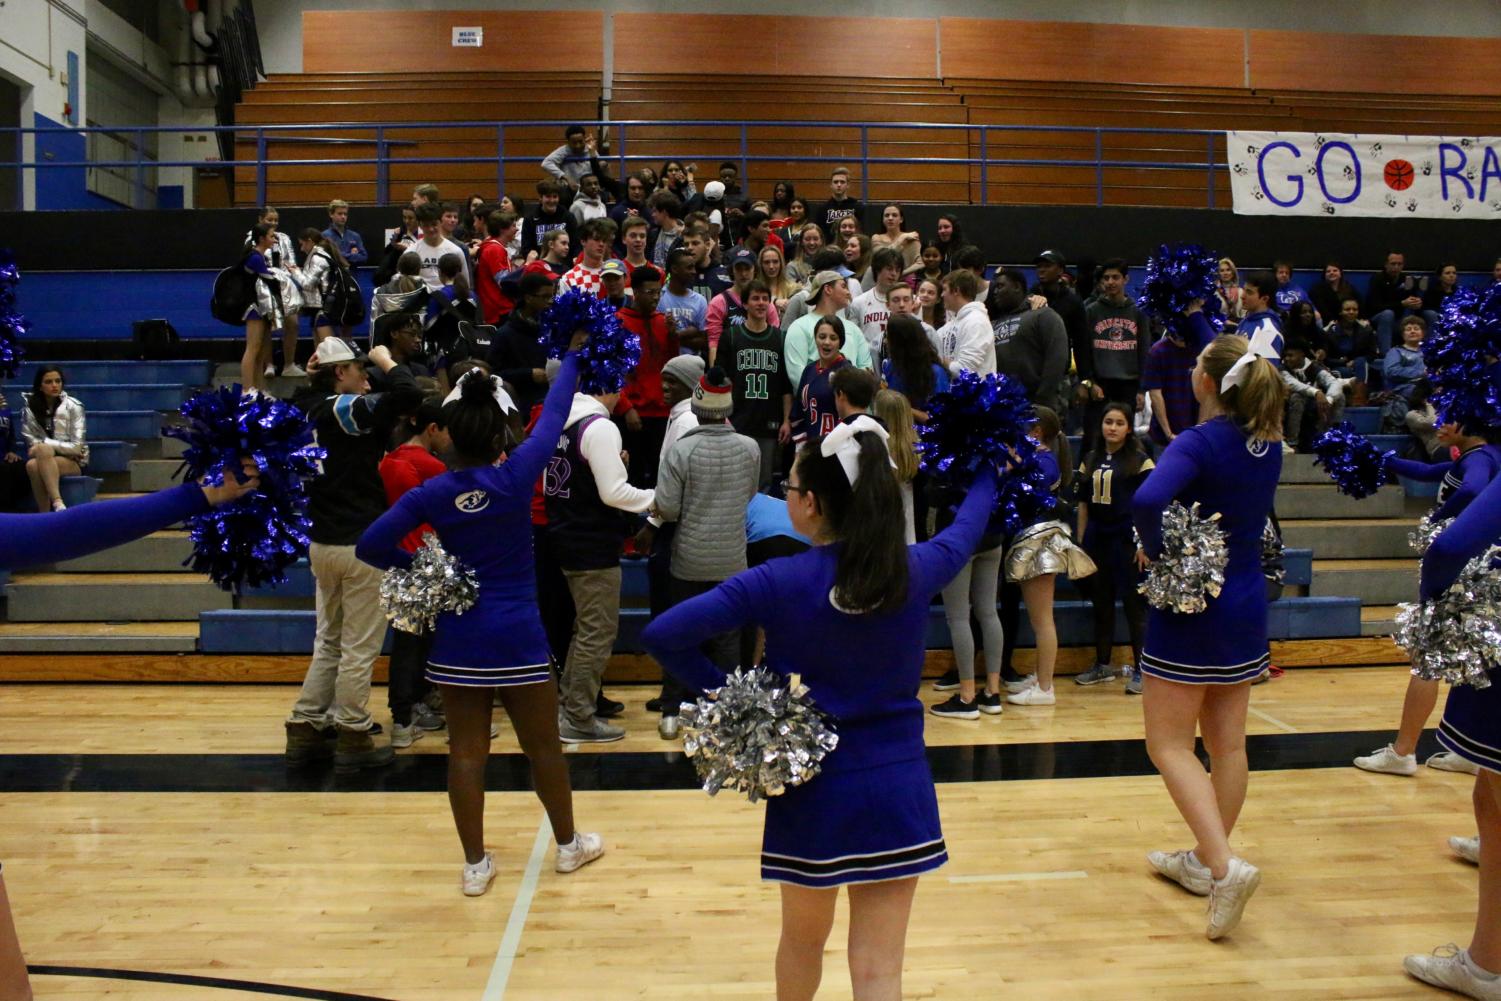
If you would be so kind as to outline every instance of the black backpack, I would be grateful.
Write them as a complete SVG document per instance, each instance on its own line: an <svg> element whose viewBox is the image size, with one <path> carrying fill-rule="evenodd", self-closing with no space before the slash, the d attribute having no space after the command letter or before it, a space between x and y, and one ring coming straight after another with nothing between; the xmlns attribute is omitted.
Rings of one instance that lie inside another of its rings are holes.
<svg viewBox="0 0 1501 1001"><path fill-rule="evenodd" d="M242 264L236 264L221 271L215 278L210 303L210 311L215 319L231 325L244 326L246 310L254 303L254 276L247 272Z"/></svg>
<svg viewBox="0 0 1501 1001"><path fill-rule="evenodd" d="M366 310L362 291L351 270L336 260L330 259L330 268L324 279L324 289L322 293L322 312L332 322L341 326L351 327L365 320Z"/></svg>

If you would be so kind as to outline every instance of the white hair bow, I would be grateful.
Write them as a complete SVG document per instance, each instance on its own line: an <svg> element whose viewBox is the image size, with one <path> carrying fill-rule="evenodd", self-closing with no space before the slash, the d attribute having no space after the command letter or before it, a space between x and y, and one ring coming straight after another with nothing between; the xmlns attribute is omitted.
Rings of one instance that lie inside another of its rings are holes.
<svg viewBox="0 0 1501 1001"><path fill-rule="evenodd" d="M1235 362L1222 378L1220 384L1220 393L1227 393L1231 388L1242 385L1248 376L1251 367L1257 358L1264 358L1275 361L1280 359L1281 353L1277 342L1281 336L1271 323L1265 323L1253 333L1249 340L1248 350Z"/></svg>
<svg viewBox="0 0 1501 1001"><path fill-rule="evenodd" d="M493 390L493 397L504 413L513 413L517 411L517 407L505 389L500 378L492 375L490 378ZM472 377L485 378L481 370L476 368L464 373L459 379L443 402L444 406L461 398L464 383Z"/></svg>
<svg viewBox="0 0 1501 1001"><path fill-rule="evenodd" d="M889 438L887 430L880 422L865 414L860 414L835 426L833 430L821 440L820 451L823 457L837 457L850 485L854 487L858 478L860 446L856 436L859 432L868 431L877 434L884 445Z"/></svg>

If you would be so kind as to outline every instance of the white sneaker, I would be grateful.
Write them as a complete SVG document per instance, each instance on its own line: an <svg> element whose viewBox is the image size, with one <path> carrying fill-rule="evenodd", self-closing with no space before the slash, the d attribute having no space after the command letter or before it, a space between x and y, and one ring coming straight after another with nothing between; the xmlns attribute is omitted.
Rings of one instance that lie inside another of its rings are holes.
<svg viewBox="0 0 1501 1001"><path fill-rule="evenodd" d="M481 896L486 892L496 876L496 871L492 853L486 852L480 862L474 865L464 864L461 883L464 895L472 897Z"/></svg>
<svg viewBox="0 0 1501 1001"><path fill-rule="evenodd" d="M1036 686L1032 686L1007 696L1007 701L1012 704L1038 706L1050 706L1055 705L1056 701L1055 693L1052 689L1044 690Z"/></svg>
<svg viewBox="0 0 1501 1001"><path fill-rule="evenodd" d="M1479 770L1476 764L1451 751L1444 751L1432 755L1426 762L1426 766L1438 770L1454 772L1472 775L1477 775Z"/></svg>
<svg viewBox="0 0 1501 1001"><path fill-rule="evenodd" d="M571 844L558 846L554 869L559 873L571 873L602 856L605 850L602 837L596 833L577 832Z"/></svg>
<svg viewBox="0 0 1501 1001"><path fill-rule="evenodd" d="M409 747L417 740L423 736L422 731L413 725L404 726L393 724L391 738L391 747L399 749Z"/></svg>
<svg viewBox="0 0 1501 1001"><path fill-rule="evenodd" d="M1449 846L1456 856L1469 863L1479 865L1480 838L1476 836L1471 838L1457 837L1449 837L1448 842Z"/></svg>
<svg viewBox="0 0 1501 1001"><path fill-rule="evenodd" d="M1436 949L1432 955L1409 955L1403 959L1403 968L1412 976L1426 983L1482 1001L1501 1001L1501 978L1494 974L1482 974L1468 957L1467 951L1450 944Z"/></svg>
<svg viewBox="0 0 1501 1001"><path fill-rule="evenodd" d="M1284 440L1282 443L1282 451L1284 455L1292 454L1296 451L1291 444Z"/></svg>
<svg viewBox="0 0 1501 1001"><path fill-rule="evenodd" d="M275 376L275 368L273 364L267 364L264 369L263 374L265 377L270 378Z"/></svg>
<svg viewBox="0 0 1501 1001"><path fill-rule="evenodd" d="M303 378L307 376L307 372L301 367L294 363L288 365L283 369L282 376L285 378Z"/></svg>
<svg viewBox="0 0 1501 1001"><path fill-rule="evenodd" d="M1388 744L1366 756L1357 757L1353 762L1356 767L1366 771L1405 776L1416 775L1417 765L1415 754L1403 756L1396 753L1392 745Z"/></svg>
<svg viewBox="0 0 1501 1001"><path fill-rule="evenodd" d="M1229 863L1227 874L1223 879L1211 880L1206 935L1211 940L1216 940L1228 934L1240 923L1245 906L1259 885L1261 877L1259 869L1243 859L1232 857Z"/></svg>
<svg viewBox="0 0 1501 1001"><path fill-rule="evenodd" d="M1158 873L1176 882L1191 893L1201 896L1208 896L1213 878L1208 867L1196 862L1190 851L1181 850L1172 852L1154 851L1147 855L1148 862Z"/></svg>
<svg viewBox="0 0 1501 1001"><path fill-rule="evenodd" d="M1021 692L1035 685L1035 675L1028 675L1017 681L1003 681L1003 686L1006 693L1013 694Z"/></svg>

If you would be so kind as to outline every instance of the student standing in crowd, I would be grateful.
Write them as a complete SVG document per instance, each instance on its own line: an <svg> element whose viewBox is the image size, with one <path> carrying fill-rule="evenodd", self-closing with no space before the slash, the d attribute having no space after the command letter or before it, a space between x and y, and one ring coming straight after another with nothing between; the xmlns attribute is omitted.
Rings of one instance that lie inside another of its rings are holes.
<svg viewBox="0 0 1501 1001"><path fill-rule="evenodd" d="M855 323L859 326L866 341L872 358L878 361L882 358L887 324L890 317L888 298L893 289L901 284L901 259L898 250L886 246L872 255L870 269L874 277L874 285L853 300L851 308L855 314Z"/></svg>
<svg viewBox="0 0 1501 1001"><path fill-rule="evenodd" d="M355 546L361 535L387 508L379 466L395 426L422 402L411 372L396 363L387 347L374 347L367 358L341 337L330 337L317 347L309 364L312 385L298 401L327 453L318 476L309 481L310 561L316 588L317 620L313 655L298 698L285 724L287 765L300 766L333 757L337 772L349 772L389 764L395 755L389 744L377 745L372 738L376 728L368 709L372 668L386 634L386 620L379 603L381 572L356 558ZM365 370L367 361L389 376L390 391L371 394Z"/></svg>
<svg viewBox="0 0 1501 1001"><path fill-rule="evenodd" d="M783 447L791 441L792 388L787 380L782 332L770 320L771 292L762 281L754 278L745 289L745 321L731 328L728 337L722 341L719 362L733 389L734 406L731 421L736 431L756 442L760 451L759 489L767 489L773 481L778 457Z"/></svg>
<svg viewBox="0 0 1501 1001"><path fill-rule="evenodd" d="M914 231L904 231L905 224L901 205L889 204L882 209L882 232L875 234L871 237L873 247L878 250L884 247L889 247L897 251L901 256L902 266L904 270L918 262L922 245L920 235Z"/></svg>
<svg viewBox="0 0 1501 1001"><path fill-rule="evenodd" d="M858 332L850 332L840 316L817 316L813 325L813 336L817 352L816 360L805 366L794 396L791 427L793 441L800 446L811 438L818 438L832 430L839 419L831 378L835 373L851 364L842 352L852 338L859 338Z"/></svg>
<svg viewBox="0 0 1501 1001"><path fill-rule="evenodd" d="M757 492L762 453L755 441L736 431L730 421L734 406L733 386L723 370L711 367L694 388L690 408L699 425L687 431L663 454L653 512L663 521L677 524L671 540L669 599L673 606L705 593L746 568L745 511L750 500ZM677 738L679 706L702 693L685 688L669 674L664 677L659 734L664 740ZM701 648L720 671L735 668L740 646L738 629L707 637Z"/></svg>
<svg viewBox="0 0 1501 1001"><path fill-rule="evenodd" d="M474 290L478 298L483 322L491 326L501 323L506 311L500 282L512 269L512 261L507 248L515 234L519 219L514 213L504 210L494 210L478 217L482 233L476 257Z"/></svg>
<svg viewBox="0 0 1501 1001"><path fill-rule="evenodd" d="M591 219L577 227L577 231L582 240L581 253L577 263L563 275L559 293L578 288L590 295L598 295L601 287L601 270L611 251L616 234L616 227L614 222L602 216Z"/></svg>
<svg viewBox="0 0 1501 1001"><path fill-rule="evenodd" d="M846 218L854 218L858 223L863 213L863 205L849 194L850 174L848 168L836 167L830 174L830 196L820 209L816 220L823 233L826 242L832 242L841 221Z"/></svg>
<svg viewBox="0 0 1501 1001"><path fill-rule="evenodd" d="M330 316L328 310L332 308L326 300L331 297L333 283L340 281L340 272L349 267L337 248L325 235L310 227L300 233L300 248L304 254L304 265L297 277L302 289L302 312L310 317L314 330L316 345L343 328L342 317ZM303 377L307 373L295 363L295 342L294 354L284 356L283 376L291 378Z"/></svg>
<svg viewBox="0 0 1501 1001"><path fill-rule="evenodd" d="M576 393L561 435L552 438L556 448L544 484L549 546L563 572L576 609L576 621L563 672L560 735L564 743L610 742L624 738L625 731L597 716L604 672L618 632L621 582L620 558L624 539L633 532L630 515L644 514L652 505L653 490L633 487L628 481L620 431L608 417L619 406L621 392L591 395Z"/></svg>
<svg viewBox="0 0 1501 1001"><path fill-rule="evenodd" d="M667 262L668 283L660 299L659 308L668 316L681 343L707 342L706 328L708 300L692 287L695 271L693 253L685 248L678 248L668 255Z"/></svg>
<svg viewBox="0 0 1501 1001"><path fill-rule="evenodd" d="M1080 383L1087 395L1084 420L1087 446L1098 436L1105 403L1114 402L1125 404L1134 413L1141 405L1141 379L1152 340L1150 319L1125 295L1127 264L1119 257L1104 261L1097 273L1101 294L1086 306L1086 317L1089 328L1091 358L1088 367L1092 377Z"/></svg>
<svg viewBox="0 0 1501 1001"><path fill-rule="evenodd" d="M391 747L407 748L426 731L442 729L446 724L441 714L430 709L424 700L431 686L424 680L433 634L428 629L415 634L394 627L389 662L388 702L393 724ZM440 456L452 447L443 416L444 403L435 397L426 400L397 427L398 445L380 461L379 471L385 490L387 505L394 506L404 494L448 470ZM406 554L414 554L432 528L424 522L398 543Z"/></svg>
<svg viewBox="0 0 1501 1001"><path fill-rule="evenodd" d="M368 261L368 255L360 233L348 228L349 204L340 198L330 201L327 208L330 224L321 234L331 241L351 268L356 268Z"/></svg>
<svg viewBox="0 0 1501 1001"><path fill-rule="evenodd" d="M840 351L856 366L874 370L868 346L858 327L847 318L846 311L852 300L848 285L836 271L824 270L815 275L809 287L807 301L812 311L791 322L784 332L788 382L799 386L806 369L819 350L815 342L816 327L828 319L840 328L842 344Z"/></svg>
<svg viewBox="0 0 1501 1001"><path fill-rule="evenodd" d="M669 410L662 394L662 371L668 361L679 354L680 342L673 332L669 318L657 310L662 288L661 275L650 264L636 270L631 277L632 297L629 305L619 310L618 315L625 329L639 337L641 350L640 359L621 392L616 414L621 425L623 442L630 457L629 480L636 485L649 488L655 484Z"/></svg>
<svg viewBox="0 0 1501 1001"><path fill-rule="evenodd" d="M467 255L463 247L451 240L444 237L441 230L441 212L437 205L425 204L417 208L417 218L424 237L411 248L421 257L420 277L432 293L442 288L439 264L445 256L454 255L461 261L467 278L468 272Z"/></svg>
<svg viewBox="0 0 1501 1001"><path fill-rule="evenodd" d="M710 365L717 363L719 345L726 332L731 332L744 324L747 312L744 300L749 284L756 279L756 264L754 251L740 246L730 254L730 269L733 285L712 298L707 311L705 325L708 340ZM768 309L767 321L771 326L779 328L780 318L774 306Z"/></svg>
<svg viewBox="0 0 1501 1001"><path fill-rule="evenodd" d="M995 339L984 303L977 301L979 282L972 272L958 268L945 276L943 283L943 304L950 321L937 331L938 348L942 361L954 377L967 370L982 377L997 372Z"/></svg>
<svg viewBox="0 0 1501 1001"><path fill-rule="evenodd" d="M544 239L549 233L561 229L568 233L571 245L574 239L576 228L573 218L560 204L563 190L558 181L548 178L537 182L538 206L532 215L526 218L523 227L520 260L528 261L544 256Z"/></svg>
<svg viewBox="0 0 1501 1001"><path fill-rule="evenodd" d="M1058 410L1064 408L1064 384L1069 368L1070 349L1067 333L1061 317L1047 305L1035 309L1028 300L1024 273L1012 268L1000 268L993 278L987 308L995 347L997 372L1020 380L1033 403Z"/></svg>
<svg viewBox="0 0 1501 1001"><path fill-rule="evenodd" d="M1124 403L1113 401L1103 406L1098 444L1083 458L1075 478L1075 497L1078 503L1077 536L1097 570L1087 581L1094 622L1095 666L1075 677L1076 684L1087 686L1114 680L1119 672L1112 662L1117 597L1121 600L1132 652L1126 694L1141 694L1140 662L1147 603L1137 587L1148 562L1136 542L1131 520L1131 506L1136 490L1155 466L1132 430L1133 410Z"/></svg>
<svg viewBox="0 0 1501 1001"><path fill-rule="evenodd" d="M1233 853L1229 840L1244 803L1247 781L1245 723L1250 684L1268 664L1266 586L1261 567L1262 537L1282 467L1280 439L1285 389L1272 361L1254 354L1248 338L1219 335L1200 354L1191 379L1202 422L1179 435L1135 494L1132 517L1148 559L1162 555L1162 514L1171 502L1202 503L1204 516L1220 514L1219 526L1228 536L1229 561L1222 590L1198 615L1150 609L1141 662L1147 749L1196 841L1192 850L1150 853L1149 862L1157 871L1195 894L1209 897L1207 937L1218 940L1235 928L1261 877L1258 868ZM1208 774L1195 753L1195 730L1201 730L1213 767Z"/></svg>
<svg viewBox="0 0 1501 1001"><path fill-rule="evenodd" d="M1158 450L1164 448L1183 432L1198 423L1198 406L1192 386L1191 374L1197 360L1196 350L1186 342L1176 324L1171 324L1149 351L1147 362L1144 368L1142 385L1150 397L1152 416L1149 437Z"/></svg>

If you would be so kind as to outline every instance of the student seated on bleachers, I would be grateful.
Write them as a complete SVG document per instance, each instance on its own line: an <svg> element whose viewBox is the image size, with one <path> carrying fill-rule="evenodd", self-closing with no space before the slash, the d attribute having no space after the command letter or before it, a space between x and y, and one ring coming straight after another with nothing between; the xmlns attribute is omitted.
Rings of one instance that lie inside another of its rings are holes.
<svg viewBox="0 0 1501 1001"><path fill-rule="evenodd" d="M1288 391L1284 423L1284 438L1301 452L1314 437L1342 419L1346 400L1345 393L1349 380L1338 378L1326 368L1311 358L1309 345L1304 340L1290 340L1284 345L1282 379Z"/></svg>
<svg viewBox="0 0 1501 1001"><path fill-rule="evenodd" d="M1315 352L1318 360L1341 376L1352 376L1363 382L1369 381L1371 369L1377 367L1377 342L1375 332L1369 323L1360 317L1361 305L1355 297L1349 297L1341 301L1337 317L1326 325L1320 351Z"/></svg>
<svg viewBox="0 0 1501 1001"><path fill-rule="evenodd" d="M38 512L62 510L66 507L60 496L60 480L62 476L80 475L89 458L83 405L65 392L65 377L60 367L44 366L37 370L24 416L23 432L29 451L26 468Z"/></svg>
<svg viewBox="0 0 1501 1001"><path fill-rule="evenodd" d="M1408 315L1402 322L1402 343L1391 348L1383 362L1383 391L1377 397L1381 404L1381 425L1383 433L1400 433L1405 427L1405 421L1417 383L1424 377L1426 370L1422 352L1422 344L1427 332L1427 322L1419 315Z"/></svg>

